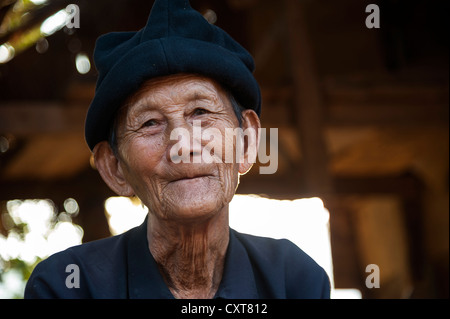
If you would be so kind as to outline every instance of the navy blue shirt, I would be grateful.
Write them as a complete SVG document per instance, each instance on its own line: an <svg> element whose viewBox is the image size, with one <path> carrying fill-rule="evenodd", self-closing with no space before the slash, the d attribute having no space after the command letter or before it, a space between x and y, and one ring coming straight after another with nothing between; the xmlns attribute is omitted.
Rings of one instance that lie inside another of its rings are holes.
<svg viewBox="0 0 450 319"><path fill-rule="evenodd" d="M34 270L25 288L25 298L133 298L170 299L174 298L160 273L157 265L148 248L147 235L147 219L143 224L120 235L79 245L53 255L38 264ZM315 261L293 243L284 239L279 240L243 234L230 228L230 238L227 250L222 280L215 297L232 299L281 298L293 299L302 298L314 299L319 298L330 298L330 285L328 275ZM73 263L79 270L79 287L68 288L65 281L69 276L74 275L73 268L65 268Z"/></svg>

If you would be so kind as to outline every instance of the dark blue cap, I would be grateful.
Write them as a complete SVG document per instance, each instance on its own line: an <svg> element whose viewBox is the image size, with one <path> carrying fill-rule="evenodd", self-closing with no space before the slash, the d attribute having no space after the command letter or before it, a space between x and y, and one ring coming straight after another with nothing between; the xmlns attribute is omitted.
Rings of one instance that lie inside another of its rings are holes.
<svg viewBox="0 0 450 319"><path fill-rule="evenodd" d="M223 30L211 24L198 12L191 8L188 0L156 0L145 27L137 32L116 32L106 34L98 38L94 52L94 62L99 73L94 98L88 111L85 126L85 135L88 146L92 150L98 142L108 139L109 130L116 110L148 79L180 73L193 73L209 77L217 81L230 91L238 102L245 108L252 109L259 115L261 110L261 96L259 86L253 75L254 63L252 56Z"/></svg>

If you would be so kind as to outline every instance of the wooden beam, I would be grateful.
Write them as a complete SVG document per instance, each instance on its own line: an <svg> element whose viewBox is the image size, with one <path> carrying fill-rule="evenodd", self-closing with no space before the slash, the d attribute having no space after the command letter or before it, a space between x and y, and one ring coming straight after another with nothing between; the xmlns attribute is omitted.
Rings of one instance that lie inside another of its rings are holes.
<svg viewBox="0 0 450 319"><path fill-rule="evenodd" d="M327 123L334 126L361 126L368 125L372 126L413 125L448 125L449 106L448 89L448 83L443 83L439 81L433 82L425 80L412 82L381 77L370 80L364 80L356 82L341 80L328 81L325 87L325 97L327 101Z"/></svg>
<svg viewBox="0 0 450 319"><path fill-rule="evenodd" d="M369 126L376 127L409 126L438 126L449 125L449 111L448 88L440 85L430 85L424 82L411 85L400 82L387 86L380 81L369 85L358 85L354 84L340 85L324 85L323 114L325 126L342 127L354 127ZM283 87L262 87L263 104L262 123L264 127L278 127L290 125L295 125L289 104L294 100L294 88L290 86Z"/></svg>
<svg viewBox="0 0 450 319"><path fill-rule="evenodd" d="M361 196L372 195L381 195L394 194L404 198L416 198L418 194L423 192L425 186L418 178L413 175L408 173L400 176L386 176L364 177L351 177L335 176L334 180L335 190L337 195L357 195Z"/></svg>
<svg viewBox="0 0 450 319"><path fill-rule="evenodd" d="M73 178L46 180L27 179L13 180L0 179L0 201L4 200L37 198L49 198L56 201L64 200L69 197L76 197L85 194L92 196L98 196L102 197L113 196L114 193L110 190L100 177L99 173L91 168L88 168Z"/></svg>
<svg viewBox="0 0 450 319"><path fill-rule="evenodd" d="M353 104L334 104L329 107L326 117L328 126L339 127L359 127L363 126L382 127L407 126L421 127L428 126L439 126L448 125L449 108L442 105L412 105L404 104L384 103L380 104L371 102L363 105Z"/></svg>
<svg viewBox="0 0 450 319"><path fill-rule="evenodd" d="M353 195L361 196L378 195L387 195L392 194L407 199L413 199L417 197L418 193L422 192L424 186L421 181L414 176L409 174L399 176L347 177L333 175L334 194L330 197L338 196ZM262 194L270 198L285 199L294 199L308 196L307 190L303 188L299 179L294 174L287 174L283 175L268 175L242 176L236 193L243 194Z"/></svg>
<svg viewBox="0 0 450 319"><path fill-rule="evenodd" d="M67 105L51 101L47 102L33 102L21 101L19 102L4 102L0 104L0 133L7 133L20 136L32 135L38 133L84 132L84 123L87 110L88 104Z"/></svg>
<svg viewBox="0 0 450 319"><path fill-rule="evenodd" d="M292 174L287 175L271 175L241 176L239 186L236 193L239 194L256 194L265 197L282 200L287 199L292 200L307 196L306 192L301 188L303 187L299 179Z"/></svg>

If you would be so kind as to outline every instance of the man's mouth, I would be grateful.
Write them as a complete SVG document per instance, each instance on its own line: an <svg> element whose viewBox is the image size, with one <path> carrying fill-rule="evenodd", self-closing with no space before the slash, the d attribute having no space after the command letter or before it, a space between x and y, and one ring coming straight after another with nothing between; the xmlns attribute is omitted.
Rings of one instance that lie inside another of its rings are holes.
<svg viewBox="0 0 450 319"><path fill-rule="evenodd" d="M194 175L189 175L182 177L174 179L172 182L181 181L185 181L197 179L211 176L212 175L204 174L196 174Z"/></svg>

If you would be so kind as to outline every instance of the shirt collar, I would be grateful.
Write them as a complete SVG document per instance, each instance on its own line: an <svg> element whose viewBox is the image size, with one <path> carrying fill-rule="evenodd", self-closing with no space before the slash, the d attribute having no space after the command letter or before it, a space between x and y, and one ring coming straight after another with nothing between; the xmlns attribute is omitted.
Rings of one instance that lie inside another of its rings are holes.
<svg viewBox="0 0 450 319"><path fill-rule="evenodd" d="M229 245L228 245L225 262L223 275L221 283L217 292L215 298L234 299L256 299L258 296L256 285L251 263L246 250L236 236L234 230L230 229Z"/></svg>
<svg viewBox="0 0 450 319"><path fill-rule="evenodd" d="M165 283L156 263L148 248L147 233L147 217L142 224L130 233L130 239L128 242L127 259L128 269L128 296L132 299L174 299L174 297ZM225 261L223 276L215 298L234 299L253 299L258 298L256 285L251 263L244 247L237 238L234 230L230 229L230 236Z"/></svg>
<svg viewBox="0 0 450 319"><path fill-rule="evenodd" d="M147 217L145 221L130 234L131 238L128 242L128 251L127 249L128 258L127 262L128 266L128 296L132 299L174 299L174 297L165 283L157 265L149 250L147 236Z"/></svg>

